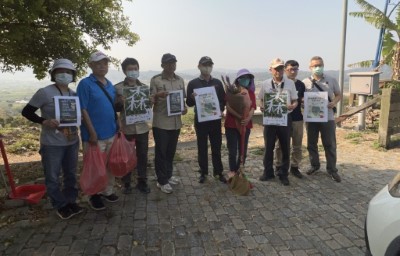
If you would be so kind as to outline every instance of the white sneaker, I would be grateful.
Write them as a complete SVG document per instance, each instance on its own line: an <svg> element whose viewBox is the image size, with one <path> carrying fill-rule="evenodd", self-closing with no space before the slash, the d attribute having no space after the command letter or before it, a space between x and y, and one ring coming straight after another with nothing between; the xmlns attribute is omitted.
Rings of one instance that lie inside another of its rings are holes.
<svg viewBox="0 0 400 256"><path fill-rule="evenodd" d="M180 183L180 181L177 177L173 176L170 176L172 177L168 180L169 184L176 185Z"/></svg>
<svg viewBox="0 0 400 256"><path fill-rule="evenodd" d="M169 183L168 183L164 185L162 185L157 182L157 187L161 189L161 191L168 194L173 192L173 190Z"/></svg>

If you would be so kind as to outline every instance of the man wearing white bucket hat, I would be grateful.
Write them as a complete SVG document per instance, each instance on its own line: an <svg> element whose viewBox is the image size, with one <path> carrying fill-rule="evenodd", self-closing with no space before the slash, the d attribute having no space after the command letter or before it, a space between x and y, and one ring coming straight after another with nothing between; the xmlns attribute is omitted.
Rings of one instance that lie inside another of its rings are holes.
<svg viewBox="0 0 400 256"><path fill-rule="evenodd" d="M53 67L49 70L51 81L56 83L54 83L38 90L33 96L29 102L22 111L22 115L31 121L42 125L40 140L40 153L45 176L45 181L47 192L53 206L56 210L57 215L62 219L68 219L77 214L82 212L83 208L76 204L76 200L78 193L76 185L76 172L78 159L79 143L79 139L76 126L65 126L61 127L55 116L55 109L54 96L76 96L75 92L67 86L76 79L76 70L72 62L67 59L59 59L54 61ZM61 169L63 172L63 189L61 186L59 179ZM39 108L41 112L41 117L35 113Z"/></svg>

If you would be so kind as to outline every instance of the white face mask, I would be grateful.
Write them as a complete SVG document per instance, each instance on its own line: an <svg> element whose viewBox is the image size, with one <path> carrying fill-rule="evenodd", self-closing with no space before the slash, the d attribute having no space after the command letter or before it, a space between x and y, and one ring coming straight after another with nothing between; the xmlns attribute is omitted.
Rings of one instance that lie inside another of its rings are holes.
<svg viewBox="0 0 400 256"><path fill-rule="evenodd" d="M200 66L200 68L199 68L202 74L205 75L210 75L212 71L213 67L211 66Z"/></svg>
<svg viewBox="0 0 400 256"><path fill-rule="evenodd" d="M59 74L55 74L55 81L57 84L66 85L67 85L73 81L73 75L66 73L57 73Z"/></svg>
<svg viewBox="0 0 400 256"><path fill-rule="evenodd" d="M136 79L139 77L139 71L137 70L131 70L126 72L126 76L129 78Z"/></svg>

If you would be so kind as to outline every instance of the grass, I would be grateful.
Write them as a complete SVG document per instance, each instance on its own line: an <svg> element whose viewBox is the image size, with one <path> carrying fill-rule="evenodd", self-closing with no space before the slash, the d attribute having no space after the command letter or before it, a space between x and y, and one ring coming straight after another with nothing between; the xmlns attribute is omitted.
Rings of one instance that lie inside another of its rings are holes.
<svg viewBox="0 0 400 256"><path fill-rule="evenodd" d="M352 139L364 137L363 136L361 132L353 132L348 134L345 136L345 139Z"/></svg>
<svg viewBox="0 0 400 256"><path fill-rule="evenodd" d="M194 124L194 116L195 116L194 112L194 108L192 106L190 109L189 107L186 115L182 115L181 117L183 125L190 125Z"/></svg>

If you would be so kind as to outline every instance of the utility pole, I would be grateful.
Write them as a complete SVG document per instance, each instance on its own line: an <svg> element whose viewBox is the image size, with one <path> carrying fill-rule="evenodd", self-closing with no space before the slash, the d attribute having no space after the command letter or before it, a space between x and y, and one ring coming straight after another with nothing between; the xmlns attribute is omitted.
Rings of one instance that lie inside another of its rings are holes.
<svg viewBox="0 0 400 256"><path fill-rule="evenodd" d="M348 0L343 0L343 7L342 18L343 22L342 33L342 42L341 55L341 59L339 75L339 82L341 93L342 99L337 105L337 111L339 116L342 114L343 110L343 98L344 80L345 60L345 56L346 38L347 22L347 18Z"/></svg>

